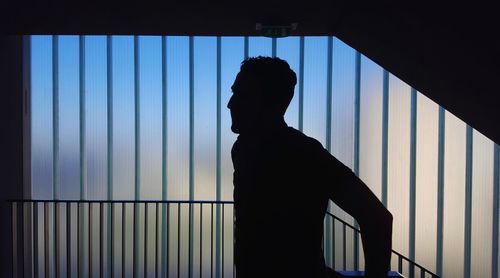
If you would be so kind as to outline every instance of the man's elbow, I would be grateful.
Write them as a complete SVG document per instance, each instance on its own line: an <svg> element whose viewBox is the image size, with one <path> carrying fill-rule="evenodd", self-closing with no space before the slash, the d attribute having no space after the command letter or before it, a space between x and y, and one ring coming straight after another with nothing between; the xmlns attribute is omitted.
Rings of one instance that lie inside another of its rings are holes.
<svg viewBox="0 0 500 278"><path fill-rule="evenodd" d="M385 227L392 230L393 218L393 216L387 208L383 206L380 206L379 208L371 212L375 214L368 218L370 223L370 224L374 225L375 224L380 227Z"/></svg>
<svg viewBox="0 0 500 278"><path fill-rule="evenodd" d="M361 226L369 229L371 228L380 227L378 228L385 227L387 231L388 229L392 230L393 219L393 215L383 206L374 209L368 210L364 213L360 214L356 219Z"/></svg>
<svg viewBox="0 0 500 278"><path fill-rule="evenodd" d="M393 219L393 215L388 211L390 210L384 209L381 217L383 222L388 226L392 227Z"/></svg>

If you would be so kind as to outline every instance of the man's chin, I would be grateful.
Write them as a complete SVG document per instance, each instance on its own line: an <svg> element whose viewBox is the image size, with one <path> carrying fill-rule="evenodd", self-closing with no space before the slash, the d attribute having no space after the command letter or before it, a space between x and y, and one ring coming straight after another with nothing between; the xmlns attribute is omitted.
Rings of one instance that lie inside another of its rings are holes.
<svg viewBox="0 0 500 278"><path fill-rule="evenodd" d="M232 132L236 134L239 134L240 132L239 128L233 125L231 127Z"/></svg>

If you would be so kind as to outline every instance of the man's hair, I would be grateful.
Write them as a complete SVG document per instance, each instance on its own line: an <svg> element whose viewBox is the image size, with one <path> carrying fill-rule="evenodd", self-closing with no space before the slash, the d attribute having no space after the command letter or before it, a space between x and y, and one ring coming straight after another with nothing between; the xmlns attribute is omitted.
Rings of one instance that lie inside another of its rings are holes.
<svg viewBox="0 0 500 278"><path fill-rule="evenodd" d="M240 71L241 73L248 74L259 80L262 87L262 93L266 99L268 99L271 107L279 110L283 115L293 97L294 92L294 88L297 82L297 78L295 72L292 70L287 62L279 58L259 56L245 59L241 64Z"/></svg>

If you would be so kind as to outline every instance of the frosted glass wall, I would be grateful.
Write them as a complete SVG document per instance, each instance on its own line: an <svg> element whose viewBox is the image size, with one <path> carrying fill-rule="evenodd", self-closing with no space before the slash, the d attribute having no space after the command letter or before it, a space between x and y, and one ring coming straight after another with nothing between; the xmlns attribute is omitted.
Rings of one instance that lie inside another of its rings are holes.
<svg viewBox="0 0 500 278"><path fill-rule="evenodd" d="M293 37L274 39L258 37L66 36L31 36L32 195L34 199L197 200L232 200L232 166L230 150L237 136L230 131L231 119L226 105L231 95L230 89L243 58L257 55L276 56L286 59L299 78L295 94L285 117L288 124L317 139L329 151L357 174L394 215L393 248L440 275L452 277L498 277L499 173L499 153L497 145L369 59L334 37ZM209 206L190 212L186 206L172 208L148 206L148 215L144 204L135 208L126 206L126 228L140 235L152 236L154 219L162 219L157 231L161 236L161 259L164 265L179 265L179 271L186 272L190 260L195 276L213 266L217 275L232 275L232 259L221 262L221 254L232 258L233 247L231 241L233 216L230 207L215 207L214 217L225 224L214 227L216 250L210 255L206 232L211 224L209 218L200 218L211 213ZM341 246L342 228L327 221L325 225L325 257L327 264L338 269L343 267ZM104 238L104 243L124 240L126 250L136 247L139 265L153 255L153 242L134 241L129 232L123 240L121 231L115 231ZM347 237L346 269L363 268L362 247L350 232ZM132 255L116 259L113 271L132 271ZM85 225L81 237L83 258L99 248L84 243L90 239ZM354 226L355 220L332 203L329 210ZM122 218L111 221L106 207L106 229L122 226ZM188 258L189 248L206 250ZM176 274L176 269L161 268L162 273ZM214 255L213 265L199 263ZM89 206L82 206L82 215L88 217ZM149 259L146 268L152 274L154 265ZM117 243L112 251L119 255L122 247ZM124 207L117 205L114 212L120 216ZM137 223L129 221L133 215L139 216ZM78 212L75 206L70 211L75 218ZM44 252L40 237L38 253ZM98 211L94 207L92 217L96 220ZM51 213L48 226L54 227ZM189 233L189 217L194 230ZM167 250L166 241L174 244ZM111 266L106 264L105 271L111 271ZM142 276L143 268L135 274ZM96 259L91 265L100 265ZM84 268L89 264L83 259Z"/></svg>

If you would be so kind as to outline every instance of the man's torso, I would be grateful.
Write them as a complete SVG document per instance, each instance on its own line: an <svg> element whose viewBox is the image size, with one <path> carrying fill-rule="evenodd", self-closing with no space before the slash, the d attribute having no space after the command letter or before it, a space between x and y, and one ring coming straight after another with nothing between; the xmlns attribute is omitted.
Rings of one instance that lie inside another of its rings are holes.
<svg viewBox="0 0 500 278"><path fill-rule="evenodd" d="M322 276L324 272L324 264L321 247L324 215L327 206L328 196L322 170L321 152L325 151L318 142L291 128L286 127L278 131L261 135L247 136L240 136L234 146L232 152L234 168L234 195L236 219L236 226L235 230L236 242L235 256L238 276L251 273L262 277L271 272L278 272L295 277L307 277Z"/></svg>

